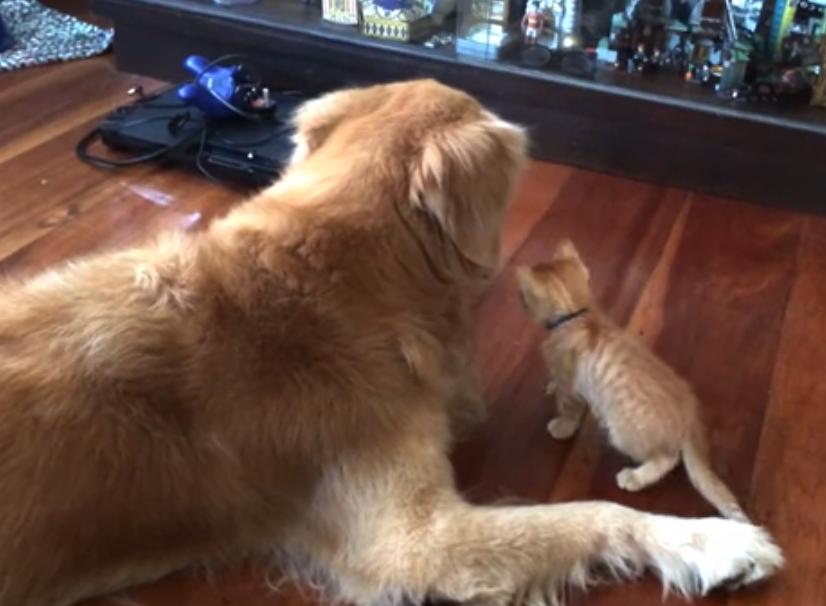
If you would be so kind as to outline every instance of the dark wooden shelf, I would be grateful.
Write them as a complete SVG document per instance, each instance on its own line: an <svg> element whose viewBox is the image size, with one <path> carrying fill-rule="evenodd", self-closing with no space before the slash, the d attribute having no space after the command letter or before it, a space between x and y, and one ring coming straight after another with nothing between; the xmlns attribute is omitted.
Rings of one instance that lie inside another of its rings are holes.
<svg viewBox="0 0 826 606"><path fill-rule="evenodd" d="M807 209L826 209L826 110L817 108L780 108L747 104L717 97L711 92L666 73L650 76L600 69L592 80L557 72L533 70L505 63L476 60L454 55L452 48L428 49L418 45L386 42L361 36L356 28L322 22L319 9L296 0L265 0L255 5L226 8L207 0L92 0L96 10L115 21L117 64L123 69L175 81L185 77L180 66L184 56L197 52L213 57L226 53L242 52L250 55L256 66L274 85L319 92L338 87L429 75L473 93L507 117L531 127L535 156L578 166L671 184L711 193Z"/></svg>

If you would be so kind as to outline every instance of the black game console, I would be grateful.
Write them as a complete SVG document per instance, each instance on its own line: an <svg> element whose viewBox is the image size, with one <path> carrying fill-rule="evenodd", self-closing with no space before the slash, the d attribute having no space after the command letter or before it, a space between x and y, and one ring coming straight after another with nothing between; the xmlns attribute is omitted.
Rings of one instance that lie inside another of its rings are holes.
<svg viewBox="0 0 826 606"><path fill-rule="evenodd" d="M128 159L119 161L118 166L152 160L175 163L199 171L210 178L255 187L270 184L277 178L290 159L294 149L291 120L293 112L306 99L300 95L274 92L271 96L276 103L275 112L257 119L238 117L217 119L208 117L198 108L182 103L174 88L154 96L143 98L130 105L120 107L107 117L97 131L78 145L78 154L86 161L107 167L116 166L108 160L89 157L86 148L94 136L98 136L108 147L131 154Z"/></svg>

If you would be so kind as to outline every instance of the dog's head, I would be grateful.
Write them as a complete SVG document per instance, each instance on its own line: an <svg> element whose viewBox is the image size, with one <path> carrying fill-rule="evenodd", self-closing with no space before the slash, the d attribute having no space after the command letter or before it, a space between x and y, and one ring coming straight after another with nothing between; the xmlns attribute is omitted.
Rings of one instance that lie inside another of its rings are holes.
<svg viewBox="0 0 826 606"><path fill-rule="evenodd" d="M341 91L324 96L303 106L296 114L297 147L293 166L315 157L346 159L354 168L374 178L411 208L430 216L466 260L488 270L498 263L500 236L508 199L525 156L526 137L523 130L498 118L467 94L430 80L424 80Z"/></svg>

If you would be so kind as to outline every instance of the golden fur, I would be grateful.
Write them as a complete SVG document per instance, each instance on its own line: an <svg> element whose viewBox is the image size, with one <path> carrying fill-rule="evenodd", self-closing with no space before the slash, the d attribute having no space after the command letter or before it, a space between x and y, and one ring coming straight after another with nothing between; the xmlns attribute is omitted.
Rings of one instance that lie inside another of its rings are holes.
<svg viewBox="0 0 826 606"><path fill-rule="evenodd" d="M706 432L700 417L699 403L690 386L638 339L617 326L595 304L590 295L588 270L571 242L564 239L557 247L551 263L517 269L522 298L532 318L543 324L565 320L553 328L542 346L542 352L553 378L545 392L556 395L559 415L548 423L548 431L555 439L567 439L575 433L588 406L607 431L613 445L641 465L624 469L617 474L617 484L625 490L637 491L657 482L677 465L682 457L690 479L700 493L726 517L746 521L746 517L734 496L709 466Z"/></svg>
<svg viewBox="0 0 826 606"><path fill-rule="evenodd" d="M297 115L297 153L283 179L198 235L171 235L144 247L80 260L20 284L3 283L0 298L0 606L59 606L147 581L192 565L280 556L323 574L339 597L361 604L436 596L498 604L515 601L554 603L566 581L586 584L590 565L603 563L619 574L634 574L649 565L682 593L696 593L723 582L748 583L772 574L783 562L780 553L761 528L722 520L687 520L647 514L608 503L506 508L472 506L457 494L446 454L452 436L484 412L470 362L469 304L496 269L501 226L511 188L525 157L523 131L498 119L466 95L428 80L333 93L305 105Z"/></svg>

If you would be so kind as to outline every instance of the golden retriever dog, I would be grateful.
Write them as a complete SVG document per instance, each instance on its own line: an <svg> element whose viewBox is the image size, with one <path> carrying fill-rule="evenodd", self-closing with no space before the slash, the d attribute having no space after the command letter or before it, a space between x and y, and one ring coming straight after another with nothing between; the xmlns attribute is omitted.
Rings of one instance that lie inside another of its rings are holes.
<svg viewBox="0 0 826 606"><path fill-rule="evenodd" d="M748 584L772 574L783 563L781 553L761 528L725 519L686 519L645 513L607 502L507 507L470 505L456 491L447 452L452 438L484 411L470 362L469 306L497 267L500 234L508 199L526 152L524 131L497 118L465 94L428 80L336 92L305 104L296 117L298 151L281 180L199 234L171 235L144 247L79 260L19 284L4 283L0 292L0 605L5 606L60 606L146 582L191 566L275 558L324 575L336 596L360 605L437 598L493 604L557 604L565 584L585 585L594 566L627 577L652 568L668 587L691 595L721 584Z"/></svg>

